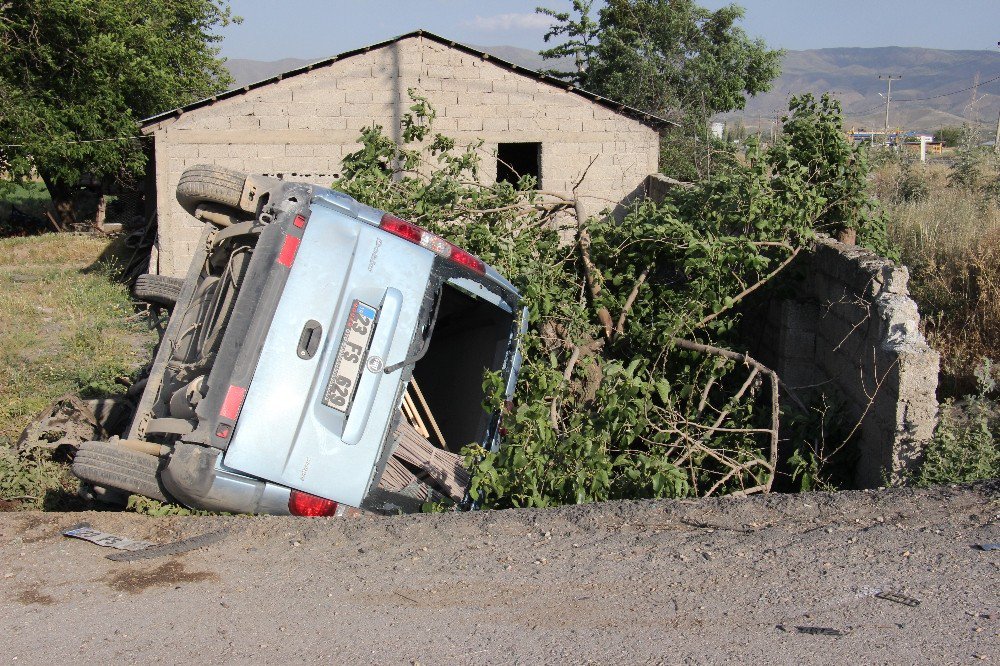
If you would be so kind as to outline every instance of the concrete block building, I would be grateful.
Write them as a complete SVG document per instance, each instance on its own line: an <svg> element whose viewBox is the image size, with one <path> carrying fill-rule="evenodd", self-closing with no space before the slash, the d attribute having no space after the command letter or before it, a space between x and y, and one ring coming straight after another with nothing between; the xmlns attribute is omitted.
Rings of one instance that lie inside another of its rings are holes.
<svg viewBox="0 0 1000 666"><path fill-rule="evenodd" d="M541 189L568 195L580 180L576 192L588 214L614 207L642 190L646 176L658 170L659 132L663 120L427 32L419 31L347 53L144 120L142 132L153 137L151 202L158 214L158 237L150 271L181 276L188 266L201 226L176 203L174 189L185 168L205 162L248 172L329 185L338 174L343 156L358 149L361 128L377 124L399 140L401 117L412 103L407 92L411 88L429 99L437 114L433 128L466 146L482 139L483 181L512 178L509 167L538 177Z"/></svg>

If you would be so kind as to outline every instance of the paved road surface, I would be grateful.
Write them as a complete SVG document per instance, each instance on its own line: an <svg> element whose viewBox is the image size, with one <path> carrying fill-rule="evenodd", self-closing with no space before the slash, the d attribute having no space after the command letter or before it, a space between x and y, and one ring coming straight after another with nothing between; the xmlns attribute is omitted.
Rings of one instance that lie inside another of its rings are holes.
<svg viewBox="0 0 1000 666"><path fill-rule="evenodd" d="M349 519L147 517L114 513L60 514L0 513L0 664L300 662L405 664L597 662L602 663L996 663L1000 658L1000 551L980 551L973 544L1000 541L1000 483L972 487L668 502L614 503L554 510ZM230 533L222 542L184 554L126 564L104 558L113 550L59 536L59 531L82 520L121 536L163 543L228 526ZM882 589L921 600L913 607L874 597ZM844 635L800 633L797 627L821 627Z"/></svg>

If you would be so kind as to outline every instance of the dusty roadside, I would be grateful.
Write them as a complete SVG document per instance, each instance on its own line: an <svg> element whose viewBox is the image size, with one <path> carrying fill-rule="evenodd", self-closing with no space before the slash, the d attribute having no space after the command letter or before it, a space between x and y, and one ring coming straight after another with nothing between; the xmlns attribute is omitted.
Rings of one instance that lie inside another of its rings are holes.
<svg viewBox="0 0 1000 666"><path fill-rule="evenodd" d="M994 482L968 487L665 502L622 502L544 511L510 511L455 515L346 519L149 517L117 513L0 513L0 600L0 659L8 663L97 662L219 662L437 663L646 662L679 663L990 663L1000 652L1000 551L980 551L972 545L1000 541L1000 484ZM231 531L222 542L186 554L130 563L108 561L109 549L59 536L59 530L83 520L117 535L163 543L225 527ZM882 589L920 600L912 607L873 596ZM797 627L835 629L844 636L801 632Z"/></svg>

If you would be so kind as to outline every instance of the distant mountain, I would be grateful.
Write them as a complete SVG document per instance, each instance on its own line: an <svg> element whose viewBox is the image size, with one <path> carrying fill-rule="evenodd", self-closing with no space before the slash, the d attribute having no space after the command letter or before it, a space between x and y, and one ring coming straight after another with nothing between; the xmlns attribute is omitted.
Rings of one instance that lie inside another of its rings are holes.
<svg viewBox="0 0 1000 666"><path fill-rule="evenodd" d="M732 121L740 118L750 128L756 127L759 115L764 128L777 115L787 110L789 96L806 92L831 92L842 102L848 125L869 129L881 129L885 122L885 103L886 81L877 79L879 74L901 76L901 80L893 81L890 109L890 126L910 130L932 132L946 125L959 125L966 121L977 122L984 128L995 127L1000 104L1000 52L959 50L939 50L910 47L884 47L880 48L837 48L788 52L784 59L781 76L775 81L771 92L749 100L745 112L725 114L724 119ZM972 104L973 87L978 73L980 82L976 95L976 103Z"/></svg>
<svg viewBox="0 0 1000 666"><path fill-rule="evenodd" d="M235 80L234 88L242 86L269 78L281 73L302 67L314 61L294 58L287 58L282 60L272 61L261 61L246 59L226 59L225 65Z"/></svg>
<svg viewBox="0 0 1000 666"><path fill-rule="evenodd" d="M985 128L994 128L1000 107L1000 52L960 50L938 50L913 47L884 47L880 48L837 48L786 52L780 77L775 82L771 92L748 100L746 111L724 114L721 118L731 123L740 121L752 129L759 123L766 129L775 117L787 111L789 96L806 92L832 92L843 104L848 126L882 129L885 119L884 97L887 83L877 78L880 73L903 77L893 82L890 125L908 130L932 132L944 126L973 121ZM290 58L271 62L240 59L227 60L226 65L240 86L303 66L313 61ZM570 60L546 61L532 50L509 46L472 46L531 70L550 69L571 70ZM972 89L978 73L980 80L976 103L972 105Z"/></svg>
<svg viewBox="0 0 1000 666"><path fill-rule="evenodd" d="M234 87L239 87L275 76L280 73L299 68L316 61L303 59L288 58L275 61L261 61L246 59L229 59L224 63L235 80ZM568 71L573 67L570 59L545 60L536 51L512 46L469 46L472 48L480 50L507 61L532 70L554 69Z"/></svg>

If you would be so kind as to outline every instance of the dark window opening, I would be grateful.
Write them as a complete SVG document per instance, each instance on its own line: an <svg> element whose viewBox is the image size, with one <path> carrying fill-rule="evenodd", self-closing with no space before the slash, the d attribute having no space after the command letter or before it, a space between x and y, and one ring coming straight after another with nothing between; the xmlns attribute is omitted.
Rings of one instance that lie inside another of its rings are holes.
<svg viewBox="0 0 1000 666"><path fill-rule="evenodd" d="M522 176L533 176L536 180L536 187L540 186L541 143L500 143L498 147L497 170L497 182L506 182L516 185Z"/></svg>

